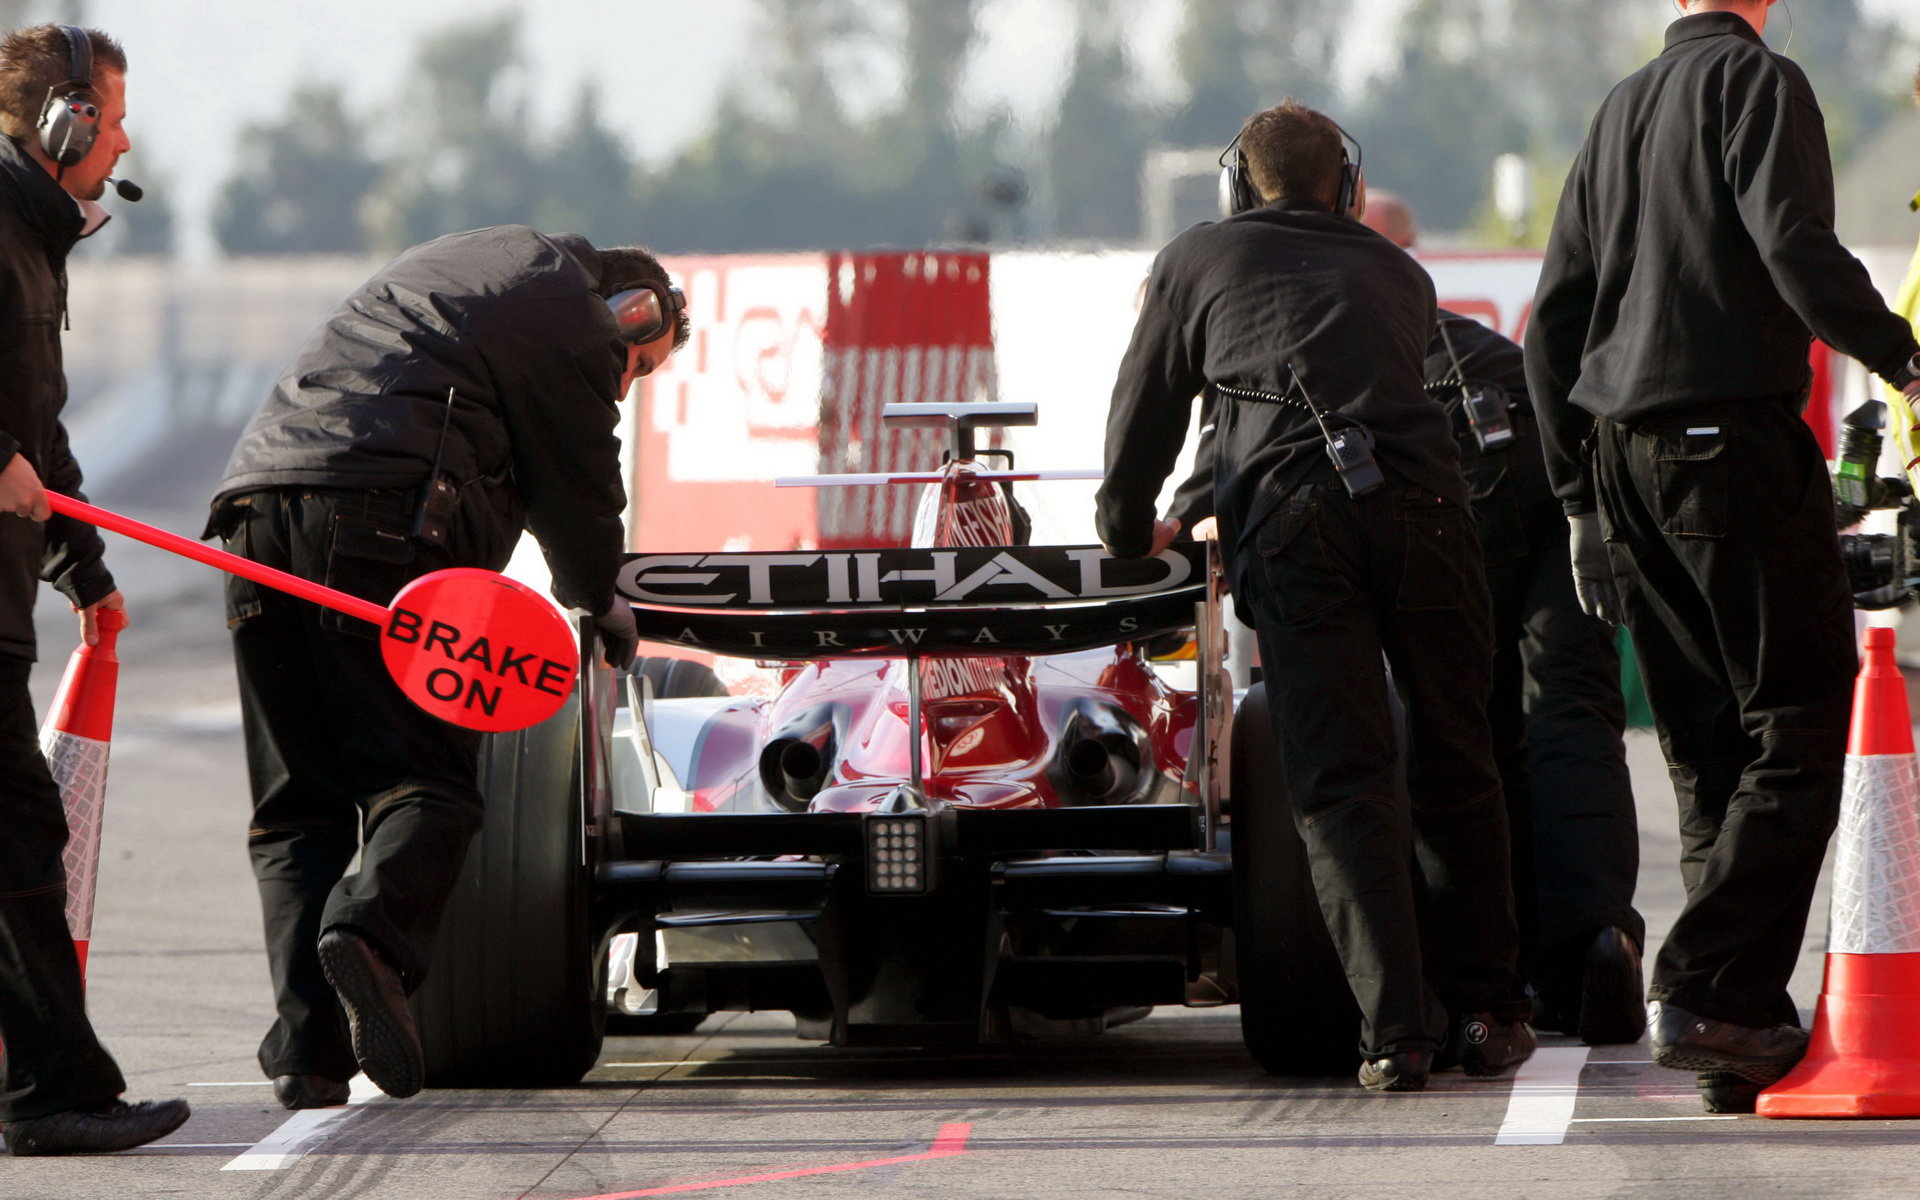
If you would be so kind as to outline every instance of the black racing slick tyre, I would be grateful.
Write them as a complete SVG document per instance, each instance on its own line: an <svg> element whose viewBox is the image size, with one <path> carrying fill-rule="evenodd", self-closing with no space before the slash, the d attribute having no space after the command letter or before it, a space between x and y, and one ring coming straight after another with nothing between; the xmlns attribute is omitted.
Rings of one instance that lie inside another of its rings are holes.
<svg viewBox="0 0 1920 1200"><path fill-rule="evenodd" d="M1235 713L1231 744L1231 843L1234 892L1234 944L1243 1040L1252 1058L1268 1073L1285 1076L1315 1076L1350 1073L1359 1066L1360 1015L1318 905L1303 843L1296 828L1263 685L1250 689Z"/></svg>
<svg viewBox="0 0 1920 1200"><path fill-rule="evenodd" d="M484 829L473 842L443 919L428 976L411 1000L425 1056L428 1087L536 1087L572 1085L593 1067L602 1046L605 1012L603 941L589 920L590 874L582 852L585 816L579 781L579 706L571 701L547 721L521 732L490 735L483 743L478 774L486 810Z"/></svg>

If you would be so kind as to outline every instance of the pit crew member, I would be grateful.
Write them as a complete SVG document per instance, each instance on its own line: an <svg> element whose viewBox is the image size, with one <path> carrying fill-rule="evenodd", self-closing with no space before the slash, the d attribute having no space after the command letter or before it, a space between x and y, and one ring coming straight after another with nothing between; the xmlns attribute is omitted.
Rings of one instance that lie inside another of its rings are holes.
<svg viewBox="0 0 1920 1200"><path fill-rule="evenodd" d="M1424 1088L1437 1051L1450 1040L1470 1073L1494 1074L1528 1057L1535 1041L1517 968L1506 821L1484 710L1492 656L1487 590L1447 416L1422 390L1421 365L1435 317L1432 283L1410 257L1357 221L1365 184L1348 162L1340 129L1324 115L1290 101L1249 118L1238 138L1244 212L1185 232L1159 254L1113 393L1096 519L1100 537L1115 555L1148 555L1172 540L1178 521L1155 518L1155 501L1181 446L1193 397L1204 389L1217 425L1213 505L1237 603L1256 629L1288 786L1327 923L1362 1012L1360 1083L1373 1091ZM1419 780L1409 813L1395 795L1396 749L1382 655L1407 703ZM1346 438L1347 468L1337 471L1328 452L1336 436ZM1415 846L1424 862L1424 902L1416 912ZM1449 1032L1470 1026L1485 1039L1461 1044ZM1352 446L1369 441L1370 479Z"/></svg>
<svg viewBox="0 0 1920 1200"><path fill-rule="evenodd" d="M1760 40L1773 0L1675 0L1683 15L1668 28L1663 52L1608 95L1572 168L1557 210L1526 339L1527 372L1556 492L1571 521L1570 548L1583 606L1630 629L1679 804L1686 902L1655 961L1649 993L1654 1060L1698 1073L1709 1109L1750 1107L1757 1088L1785 1074L1808 1042L1785 986L1795 965L1822 856L1837 819L1855 658L1850 597L1836 539L1832 491L1820 448L1800 416L1809 390L1809 331L1901 387L1913 387L1917 344L1833 233L1834 189L1821 111L1801 69Z"/></svg>
<svg viewBox="0 0 1920 1200"><path fill-rule="evenodd" d="M582 238L509 225L444 236L404 252L345 300L304 345L239 438L215 497L209 527L236 553L383 604L412 578L451 566L503 569L524 526L540 541L560 603L596 614L609 661L623 666L635 649L633 617L612 586L624 543L616 406L634 379L659 368L690 333L683 304L657 260L638 246L598 250ZM257 1056L282 1105L294 1109L342 1103L358 1069L392 1096L410 1096L423 1085L423 1056L404 998L421 983L439 919L483 810L475 779L478 736L417 710L384 671L374 627L232 576L226 589L254 802L249 848L260 892L277 1014Z"/></svg>
<svg viewBox="0 0 1920 1200"><path fill-rule="evenodd" d="M0 796L0 1041L5 1045L0 1107L5 1145L12 1155L100 1152L130 1148L166 1135L189 1117L183 1100L127 1104L117 1099L126 1086L118 1065L99 1042L84 1009L82 973L66 917L67 883L62 857L69 835L61 796L41 752L28 682L35 656L34 597L42 579L61 589L80 614L83 638L94 644L99 609L124 609L94 527L50 512L44 486L78 496L82 478L60 418L66 399L60 336L66 301L65 258L76 242L107 220L99 200L119 157L130 149L125 103L126 57L118 42L98 30L47 24L13 30L0 45L0 248L0 512L0 645L0 754L5 764Z"/></svg>

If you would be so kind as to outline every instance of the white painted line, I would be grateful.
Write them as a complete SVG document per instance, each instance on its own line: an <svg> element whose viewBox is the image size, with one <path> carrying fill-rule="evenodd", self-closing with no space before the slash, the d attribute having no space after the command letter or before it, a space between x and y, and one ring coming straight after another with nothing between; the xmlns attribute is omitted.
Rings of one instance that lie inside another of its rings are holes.
<svg viewBox="0 0 1920 1200"><path fill-rule="evenodd" d="M249 1147L251 1143L180 1143L163 1141L149 1144L149 1149L236 1149Z"/></svg>
<svg viewBox="0 0 1920 1200"><path fill-rule="evenodd" d="M270 1080L257 1080L222 1082L190 1082L184 1086L190 1087L245 1087L270 1086Z"/></svg>
<svg viewBox="0 0 1920 1200"><path fill-rule="evenodd" d="M1556 1047L1538 1049L1516 1072L1508 1108L1495 1145L1562 1145L1575 1108L1580 1075L1588 1060L1588 1046L1566 1048Z"/></svg>
<svg viewBox="0 0 1920 1200"><path fill-rule="evenodd" d="M1676 1117L1624 1117L1602 1118L1573 1118L1571 1123L1642 1123L1694 1121L1718 1121L1739 1120L1738 1116L1730 1115L1709 1115L1704 1113L1696 1116Z"/></svg>
<svg viewBox="0 0 1920 1200"><path fill-rule="evenodd" d="M282 1170L308 1153L330 1130L352 1114L355 1107L385 1094L362 1073L351 1081L347 1105L297 1111L270 1135L222 1167L222 1171Z"/></svg>

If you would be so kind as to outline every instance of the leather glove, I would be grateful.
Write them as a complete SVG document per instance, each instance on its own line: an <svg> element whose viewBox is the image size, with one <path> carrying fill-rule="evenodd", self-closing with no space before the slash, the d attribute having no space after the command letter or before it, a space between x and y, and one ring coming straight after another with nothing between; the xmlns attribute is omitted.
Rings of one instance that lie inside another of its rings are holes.
<svg viewBox="0 0 1920 1200"><path fill-rule="evenodd" d="M1572 568L1579 602L1586 613L1611 625L1619 625L1622 620L1621 604L1598 512L1569 516Z"/></svg>
<svg viewBox="0 0 1920 1200"><path fill-rule="evenodd" d="M603 657L608 666L623 670L629 668L635 659L638 647L637 625L630 603L617 597L609 609L593 618L601 640Z"/></svg>

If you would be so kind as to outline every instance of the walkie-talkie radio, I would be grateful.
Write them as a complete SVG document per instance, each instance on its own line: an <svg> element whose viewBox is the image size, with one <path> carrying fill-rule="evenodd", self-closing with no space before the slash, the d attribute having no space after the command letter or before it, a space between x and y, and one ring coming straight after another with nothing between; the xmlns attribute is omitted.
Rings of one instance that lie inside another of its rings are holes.
<svg viewBox="0 0 1920 1200"><path fill-rule="evenodd" d="M455 391L450 386L432 467L416 502L411 535L413 539L443 549L448 543L451 523L457 508L458 489L440 474L440 470L446 438L454 405Z"/></svg>
<svg viewBox="0 0 1920 1200"><path fill-rule="evenodd" d="M1328 414L1314 403L1299 374L1289 361L1287 368L1291 377L1290 388L1297 389L1308 410L1315 418L1325 439L1327 453L1349 495L1356 498L1368 494L1384 483L1384 476L1373 455L1374 438L1370 431L1349 417L1341 416L1345 424L1336 427L1329 420Z"/></svg>
<svg viewBox="0 0 1920 1200"><path fill-rule="evenodd" d="M1443 318L1439 321L1439 330L1453 367L1453 381L1460 391L1462 410L1481 453L1506 450L1512 443L1514 432L1507 399L1499 390L1483 384L1467 382L1462 365Z"/></svg>

